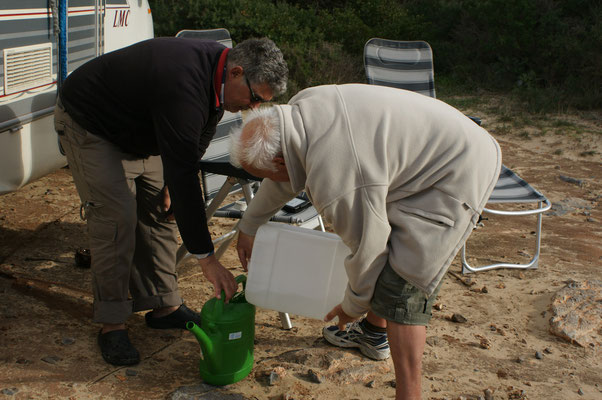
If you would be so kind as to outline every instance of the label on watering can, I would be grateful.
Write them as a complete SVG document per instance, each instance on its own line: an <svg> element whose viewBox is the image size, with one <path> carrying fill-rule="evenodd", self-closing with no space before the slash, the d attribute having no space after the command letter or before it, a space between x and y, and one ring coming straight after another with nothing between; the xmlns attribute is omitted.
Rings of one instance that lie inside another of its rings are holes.
<svg viewBox="0 0 602 400"><path fill-rule="evenodd" d="M229 334L229 340L233 340L240 339L242 336L242 332L240 331L238 332L234 332Z"/></svg>

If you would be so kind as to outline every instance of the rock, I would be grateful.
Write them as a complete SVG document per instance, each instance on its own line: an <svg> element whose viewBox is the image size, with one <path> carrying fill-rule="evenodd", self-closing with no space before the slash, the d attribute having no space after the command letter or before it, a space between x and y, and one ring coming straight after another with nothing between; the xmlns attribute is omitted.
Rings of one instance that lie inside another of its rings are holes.
<svg viewBox="0 0 602 400"><path fill-rule="evenodd" d="M331 362L335 361L339 361L341 360L345 357L345 353L340 351L330 351L325 357L327 361Z"/></svg>
<svg viewBox="0 0 602 400"><path fill-rule="evenodd" d="M429 346L433 347L437 347L438 346L440 342L440 338L436 336L430 336L426 338L426 342Z"/></svg>
<svg viewBox="0 0 602 400"><path fill-rule="evenodd" d="M187 386L183 386L168 394L166 398L168 400L248 400L248 399L239 394L233 394L216 390L214 390L218 387L202 383L202 384Z"/></svg>
<svg viewBox="0 0 602 400"><path fill-rule="evenodd" d="M581 389L583 388L579 388L577 392L579 395L583 396L585 394L583 390Z"/></svg>
<svg viewBox="0 0 602 400"><path fill-rule="evenodd" d="M307 373L307 378L308 378L310 382L317 383L319 384L323 382L323 379L321 375L311 369L309 369Z"/></svg>
<svg viewBox="0 0 602 400"><path fill-rule="evenodd" d="M548 347L547 346L544 350L545 353L548 354L552 354L552 349Z"/></svg>
<svg viewBox="0 0 602 400"><path fill-rule="evenodd" d="M205 394L200 397L197 398L200 400L252 400L239 394L235 394L217 391L212 391L214 392L209 392ZM196 397L195 400L197 399Z"/></svg>
<svg viewBox="0 0 602 400"><path fill-rule="evenodd" d="M463 323L467 322L467 319L465 317L458 313L454 313L451 317L451 321L454 322L459 323Z"/></svg>
<svg viewBox="0 0 602 400"><path fill-rule="evenodd" d="M389 382L389 385L394 388L396 388L396 382L397 381L393 380Z"/></svg>
<svg viewBox="0 0 602 400"><path fill-rule="evenodd" d="M362 382L360 383L366 382L372 379L376 376L391 372L391 367L389 363L383 362L366 362L365 359L360 359L359 364L355 364L349 367L338 370L328 377L332 380L342 384L355 383Z"/></svg>
<svg viewBox="0 0 602 400"><path fill-rule="evenodd" d="M286 351L277 356L276 360L283 363L293 363L312 368L322 368L325 361L328 362L327 357L324 353L324 350L319 348L305 348L303 349Z"/></svg>
<svg viewBox="0 0 602 400"><path fill-rule="evenodd" d="M280 382L280 377L275 371L271 371L269 375L268 382L268 383L270 386L274 386L279 380Z"/></svg>
<svg viewBox="0 0 602 400"><path fill-rule="evenodd" d="M18 389L16 388L4 388L6 389L2 389L0 392L1 393L8 396L11 396L17 393L18 391Z"/></svg>
<svg viewBox="0 0 602 400"><path fill-rule="evenodd" d="M377 385L376 384L374 380L372 380L366 383L366 387L373 388Z"/></svg>
<svg viewBox="0 0 602 400"><path fill-rule="evenodd" d="M66 337L62 339L61 342L64 345L71 345L75 343L75 339L70 337Z"/></svg>
<svg viewBox="0 0 602 400"><path fill-rule="evenodd" d="M585 200L577 198L567 198L553 203L551 209L545 213L546 215L559 216L565 215L565 214L583 210L591 210L591 203Z"/></svg>
<svg viewBox="0 0 602 400"><path fill-rule="evenodd" d="M166 398L169 400L191 400L198 399L204 394L216 388L207 384L197 384L199 385L186 386L182 386L178 388L174 391L168 394Z"/></svg>
<svg viewBox="0 0 602 400"><path fill-rule="evenodd" d="M535 358L540 360L543 359L543 354L541 352L537 351L536 350L535 357Z"/></svg>
<svg viewBox="0 0 602 400"><path fill-rule="evenodd" d="M284 367L280 366L277 366L273 368L272 371L273 372L278 375L281 379L285 377L287 375L287 371Z"/></svg>
<svg viewBox="0 0 602 400"><path fill-rule="evenodd" d="M484 394L485 400L493 400L493 394L492 390L488 388L484 390Z"/></svg>
<svg viewBox="0 0 602 400"><path fill-rule="evenodd" d="M326 354L323 358L327 369L335 368L342 364L346 364L345 357L349 355L348 354L344 352L340 351L330 351L330 352Z"/></svg>
<svg viewBox="0 0 602 400"><path fill-rule="evenodd" d="M16 362L17 364L21 364L26 365L31 364L31 361L27 359L21 358L17 359Z"/></svg>
<svg viewBox="0 0 602 400"><path fill-rule="evenodd" d="M59 361L61 361L61 358L57 356L47 356L40 359L43 361L50 364L55 364Z"/></svg>
<svg viewBox="0 0 602 400"><path fill-rule="evenodd" d="M598 347L601 343L598 332L602 330L602 281L598 280L590 280L582 282L570 281L565 287L560 290L553 296L551 305L552 317L550 320L550 332L555 335L583 347L594 346Z"/></svg>
<svg viewBox="0 0 602 400"><path fill-rule="evenodd" d="M138 375L138 371L133 369L126 369L125 373L127 377L128 376L136 376Z"/></svg>
<svg viewBox="0 0 602 400"><path fill-rule="evenodd" d="M583 180L570 177L562 175L559 175L560 180L561 180L568 183L575 184L579 186L583 186L584 183Z"/></svg>
<svg viewBox="0 0 602 400"><path fill-rule="evenodd" d="M483 349L489 349L491 348L491 344L490 340L482 336L478 335L475 336L479 339L479 347Z"/></svg>
<svg viewBox="0 0 602 400"><path fill-rule="evenodd" d="M525 360L524 357L520 356L518 358L517 356L516 362L520 364L524 363Z"/></svg>

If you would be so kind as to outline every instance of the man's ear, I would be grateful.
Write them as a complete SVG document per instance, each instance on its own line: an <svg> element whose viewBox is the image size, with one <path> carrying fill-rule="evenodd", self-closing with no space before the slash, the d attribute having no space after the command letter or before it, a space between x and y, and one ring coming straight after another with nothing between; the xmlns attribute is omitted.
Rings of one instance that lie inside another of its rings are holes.
<svg viewBox="0 0 602 400"><path fill-rule="evenodd" d="M241 66L235 66L231 68L230 67L228 74L234 78L243 75L244 70L243 69Z"/></svg>

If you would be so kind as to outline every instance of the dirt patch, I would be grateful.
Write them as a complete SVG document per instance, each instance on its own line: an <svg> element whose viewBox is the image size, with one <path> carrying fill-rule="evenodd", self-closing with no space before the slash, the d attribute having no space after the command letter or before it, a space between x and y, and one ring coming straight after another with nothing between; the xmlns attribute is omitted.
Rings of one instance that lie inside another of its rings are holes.
<svg viewBox="0 0 602 400"><path fill-rule="evenodd" d="M144 358L138 366L118 369L102 362L95 340L99 327L91 324L92 305L89 270L75 267L73 257L77 248L87 246L85 227L79 217L79 204L68 169L63 169L0 199L0 391L6 398L105 399L206 398L223 399L385 399L394 397L392 361L376 362L365 359L357 351L332 348L321 337L323 322L292 316L293 330L281 330L277 312L258 309L256 321L255 366L249 378L221 389L203 385L198 374L199 345L189 332L149 330L144 324L142 312L134 315L129 322L131 337ZM601 141L600 113L577 119L566 115L537 117L519 126L511 119L501 118L499 98L476 105L465 106L465 111L483 117L484 125L496 136L502 147L504 162L551 199L556 208L544 216L540 268L522 271L502 269L461 276L460 260L455 260L445 280L430 328L424 358L423 398L431 399L479 398L487 391L496 399L600 399L602 369L598 348L573 345L549 333L552 297L570 281L601 280L602 246L602 212L599 205L602 194ZM468 241L469 262L527 261L534 252L535 217L505 218L490 215L484 226L476 231ZM181 291L189 307L199 310L212 293L195 261L187 261L179 270ZM221 260L236 274L243 273L232 247ZM218 236L234 223L230 220L211 223L211 232ZM282 375L270 385L269 376L276 369ZM466 322L452 322L453 313L463 316ZM310 369L322 379L319 383L311 378Z"/></svg>

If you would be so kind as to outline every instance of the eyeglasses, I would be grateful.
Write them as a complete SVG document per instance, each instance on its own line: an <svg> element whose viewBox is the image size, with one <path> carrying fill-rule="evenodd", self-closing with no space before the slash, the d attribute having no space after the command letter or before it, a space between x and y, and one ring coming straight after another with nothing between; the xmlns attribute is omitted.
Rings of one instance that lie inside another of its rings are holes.
<svg viewBox="0 0 602 400"><path fill-rule="evenodd" d="M250 91L250 97L251 103L261 103L265 102L265 100L259 96L257 96L251 87L250 83L248 79L245 74L245 80L248 87Z"/></svg>

